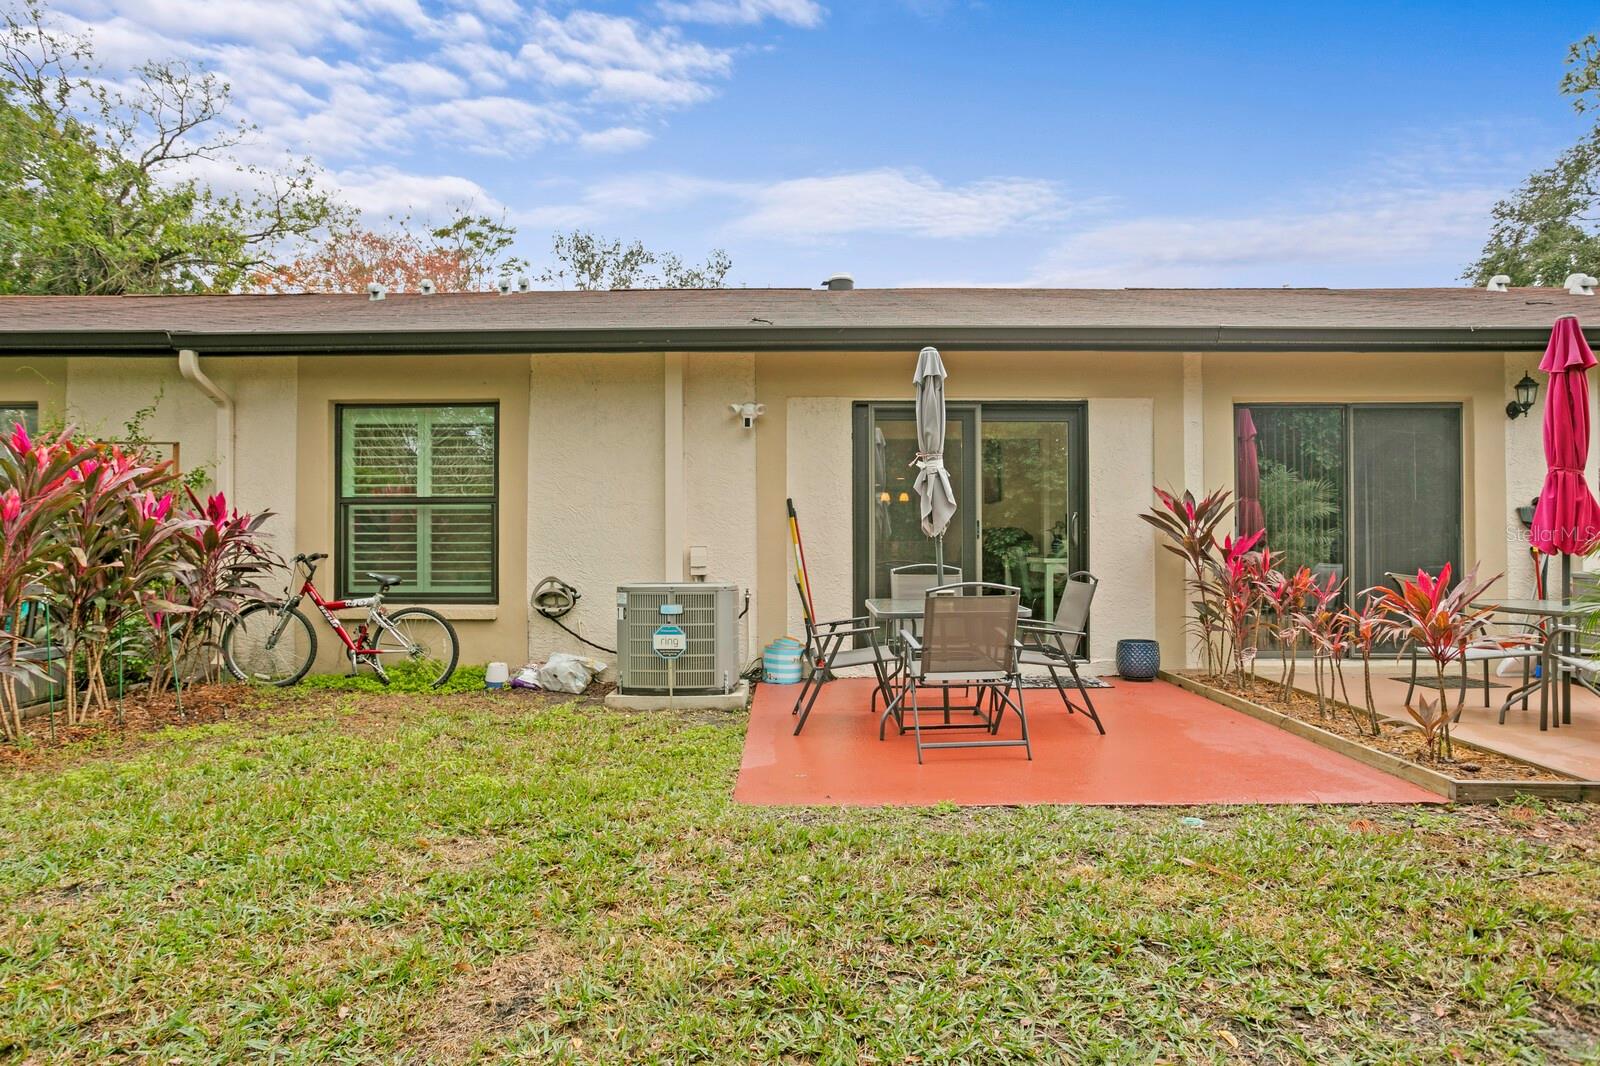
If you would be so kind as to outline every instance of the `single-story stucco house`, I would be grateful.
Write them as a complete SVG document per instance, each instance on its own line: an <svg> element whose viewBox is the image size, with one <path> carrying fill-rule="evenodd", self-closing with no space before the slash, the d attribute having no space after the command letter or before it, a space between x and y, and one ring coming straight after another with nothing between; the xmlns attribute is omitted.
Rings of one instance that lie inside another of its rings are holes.
<svg viewBox="0 0 1600 1066"><path fill-rule="evenodd" d="M889 566L929 559L910 494L912 368L922 345L939 347L949 371L950 445L960 507L946 553L966 574L1021 584L1037 610L1069 569L1098 574L1090 655L1103 664L1120 637L1157 636L1169 662L1185 655L1182 571L1135 516L1152 504L1151 487L1235 487L1248 431L1270 538L1296 558L1362 586L1393 570L1475 561L1525 595L1533 573L1516 510L1537 492L1543 472L1539 401L1521 417L1507 417L1517 383L1536 366L1554 320L1569 313L1600 326L1600 299L1566 289L1210 290L863 289L839 280L819 289L0 298L0 404L13 416L62 421L114 438L134 412L160 400L142 428L187 470L203 467L242 509L271 509L280 550L333 553L319 579L325 593L361 594L366 568L404 573L396 599L432 603L457 622L464 662L521 661L580 646L529 606L530 590L553 574L583 593L566 624L602 645L616 637L614 589L623 582L710 577L750 592L740 638L746 659L773 637L800 630L784 499L798 508L819 615L845 617L882 589ZM751 426L733 408L761 404ZM340 668L325 640L323 669Z"/></svg>

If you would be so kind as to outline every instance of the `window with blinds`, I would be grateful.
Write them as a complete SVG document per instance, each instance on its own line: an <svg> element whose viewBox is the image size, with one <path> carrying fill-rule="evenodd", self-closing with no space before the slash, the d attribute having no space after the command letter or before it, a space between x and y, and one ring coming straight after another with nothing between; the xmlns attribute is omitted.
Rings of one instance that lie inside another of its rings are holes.
<svg viewBox="0 0 1600 1066"><path fill-rule="evenodd" d="M493 603L496 591L497 469L497 407L493 405L421 405L417 406L341 406L338 410L338 457L339 593L342 599L371 591L370 571L399 575L396 599Z"/></svg>

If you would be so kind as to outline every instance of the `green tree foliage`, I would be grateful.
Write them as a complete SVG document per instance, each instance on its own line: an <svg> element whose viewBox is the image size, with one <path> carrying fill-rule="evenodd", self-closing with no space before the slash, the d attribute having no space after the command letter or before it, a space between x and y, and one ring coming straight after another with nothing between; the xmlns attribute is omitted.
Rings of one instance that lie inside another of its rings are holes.
<svg viewBox="0 0 1600 1066"><path fill-rule="evenodd" d="M730 257L722 249L714 249L702 265L685 264L676 254L650 251L638 239L628 243L599 236L588 230L574 230L569 233L557 233L552 240L552 263L537 278L541 283L557 287L590 290L653 288L722 288L732 265Z"/></svg>
<svg viewBox="0 0 1600 1066"><path fill-rule="evenodd" d="M0 294L99 294L228 291L266 260L283 241L306 237L339 218L343 209L316 185L313 169L304 162L276 172L236 163L231 153L252 131L223 119L230 88L213 74L180 61L146 63L125 77L106 77L96 68L90 39L54 31L39 0L6 10L0 30ZM199 168L228 164L247 192L220 192L195 176Z"/></svg>
<svg viewBox="0 0 1600 1066"><path fill-rule="evenodd" d="M1499 273L1509 275L1513 285L1560 285L1572 272L1600 273L1600 125L1599 121L1571 147L1561 153L1550 167L1535 172L1509 197L1498 202L1492 210L1493 226L1480 258L1462 276L1480 285ZM1559 86L1577 112L1587 114L1600 109L1600 45L1592 34L1569 48L1566 72Z"/></svg>

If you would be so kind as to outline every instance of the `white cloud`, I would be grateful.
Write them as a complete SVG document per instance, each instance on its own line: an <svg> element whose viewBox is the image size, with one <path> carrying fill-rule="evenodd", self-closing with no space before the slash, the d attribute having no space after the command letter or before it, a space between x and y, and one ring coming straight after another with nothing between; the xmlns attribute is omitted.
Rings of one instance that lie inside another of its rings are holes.
<svg viewBox="0 0 1600 1066"><path fill-rule="evenodd" d="M1106 223L1066 237L1042 259L1027 284L1076 286L1181 286L1318 284L1330 269L1356 265L1372 272L1385 265L1439 259L1465 262L1486 230L1488 212L1498 193L1491 188L1414 188L1338 197L1298 209L1281 208L1254 214L1223 217L1144 216Z"/></svg>
<svg viewBox="0 0 1600 1066"><path fill-rule="evenodd" d="M810 28L820 24L826 10L814 0L662 0L657 6L664 16L678 21L723 24L756 24L768 17L797 26Z"/></svg>
<svg viewBox="0 0 1600 1066"><path fill-rule="evenodd" d="M578 139L581 146L590 151L615 153L633 150L648 144L652 139L652 134L647 131L632 127L619 126L602 130L590 131L580 134Z"/></svg>
<svg viewBox="0 0 1600 1066"><path fill-rule="evenodd" d="M231 115L260 127L264 149L309 154L333 168L368 162L375 153L396 158L437 148L498 155L524 154L563 142L593 153L638 148L651 138L638 122L640 110L687 106L710 98L732 71L734 49L700 43L675 26L559 4L552 10L498 0L240 0L55 0L53 8L65 30L91 33L107 69L126 70L145 60L177 57L203 64L232 85ZM813 0L741 0L766 5L807 5Z"/></svg>
<svg viewBox="0 0 1600 1066"><path fill-rule="evenodd" d="M382 68L380 75L382 79L401 89L409 96L459 98L467 93L466 83L461 77L439 65L426 62L414 61L394 63Z"/></svg>
<svg viewBox="0 0 1600 1066"><path fill-rule="evenodd" d="M469 205L475 210L497 215L506 209L487 190L469 178L451 175L426 177L407 173L391 166L368 167L338 171L330 176L336 189L374 225L389 217L409 215L424 223L447 218L455 208Z"/></svg>
<svg viewBox="0 0 1600 1066"><path fill-rule="evenodd" d="M1037 179L995 178L951 186L919 171L885 168L854 173L781 181L758 188L750 197L753 206L733 223L742 232L799 241L864 232L938 238L983 237L1058 216L1064 205L1054 184Z"/></svg>
<svg viewBox="0 0 1600 1066"><path fill-rule="evenodd" d="M858 234L882 234L923 238L972 238L990 236L1063 217L1067 209L1055 184L1037 179L993 178L960 185L946 183L919 171L884 168L851 173L766 182L725 180L671 173L647 172L615 177L590 184L578 203L546 206L542 212L572 224L593 223L621 215L651 213L711 204L709 215L729 219L728 228L739 234L803 243Z"/></svg>
<svg viewBox="0 0 1600 1066"><path fill-rule="evenodd" d="M687 40L674 28L648 29L631 19L579 10L559 19L544 14L535 19L534 32L517 55L525 67L548 85L585 90L593 100L639 104L682 105L697 102L712 95L711 81L727 76L731 69L731 53Z"/></svg>

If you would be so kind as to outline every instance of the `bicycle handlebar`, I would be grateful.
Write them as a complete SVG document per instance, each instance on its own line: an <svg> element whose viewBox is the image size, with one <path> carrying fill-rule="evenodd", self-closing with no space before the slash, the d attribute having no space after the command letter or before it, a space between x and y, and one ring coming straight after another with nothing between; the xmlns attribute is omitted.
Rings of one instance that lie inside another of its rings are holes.
<svg viewBox="0 0 1600 1066"><path fill-rule="evenodd" d="M294 556L293 562L300 562L312 564L328 557L326 553L302 554Z"/></svg>

